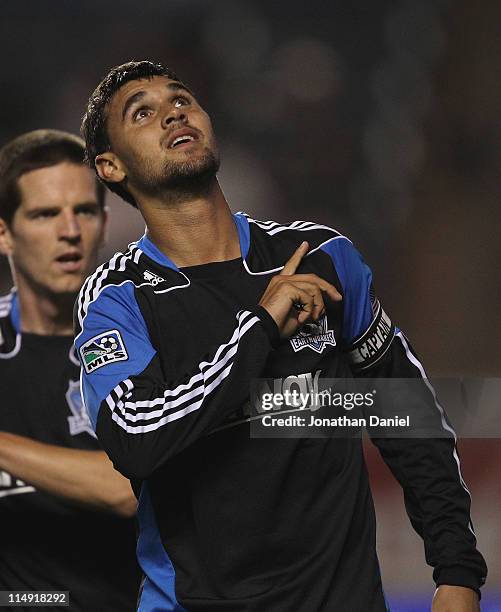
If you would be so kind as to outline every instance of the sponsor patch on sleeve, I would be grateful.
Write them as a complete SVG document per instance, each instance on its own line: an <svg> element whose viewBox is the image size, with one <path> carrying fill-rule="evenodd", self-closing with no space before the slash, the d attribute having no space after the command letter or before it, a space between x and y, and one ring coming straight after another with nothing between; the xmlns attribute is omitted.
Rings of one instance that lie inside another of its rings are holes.
<svg viewBox="0 0 501 612"><path fill-rule="evenodd" d="M348 350L348 355L353 368L356 370L363 370L372 366L384 356L390 346L395 334L395 328L390 319L381 306L377 299L373 304L374 318L368 329L357 339L351 344Z"/></svg>
<svg viewBox="0 0 501 612"><path fill-rule="evenodd" d="M80 357L86 373L88 374L100 368L111 363L128 359L128 355L119 330L109 330L98 335L85 342L80 348Z"/></svg>

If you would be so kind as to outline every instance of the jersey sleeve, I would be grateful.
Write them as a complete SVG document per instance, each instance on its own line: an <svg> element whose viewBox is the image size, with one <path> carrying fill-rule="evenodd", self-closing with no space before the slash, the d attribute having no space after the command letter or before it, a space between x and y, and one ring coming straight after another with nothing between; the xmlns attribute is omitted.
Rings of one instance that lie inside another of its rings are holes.
<svg viewBox="0 0 501 612"><path fill-rule="evenodd" d="M394 402L412 402L414 411L435 415L443 430L443 437L425 438L372 438L383 458L403 489L407 513L414 528L424 541L426 560L434 569L433 576L437 585L445 584L469 587L477 591L484 584L487 572L485 561L476 548L476 539L470 516L470 494L462 477L456 442L456 436L416 354L402 331L395 327L384 311L374 292L371 271L350 241L342 237L322 247L331 257L342 286L344 307L343 338L353 374L358 377L416 379L420 381L407 396L401 394Z"/></svg>
<svg viewBox="0 0 501 612"><path fill-rule="evenodd" d="M121 285L108 287L89 305L75 342L77 351L82 365L81 382L83 400L100 442L119 471L129 478L144 479L167 460L222 424L227 416L239 408L248 398L250 391L247 381L260 375L278 334L278 329L268 313L259 307L254 311L241 311L235 316L235 328L211 353L196 361L191 372L184 373L181 380L165 380L161 359L150 339L146 323L136 300L133 283L126 283Z"/></svg>

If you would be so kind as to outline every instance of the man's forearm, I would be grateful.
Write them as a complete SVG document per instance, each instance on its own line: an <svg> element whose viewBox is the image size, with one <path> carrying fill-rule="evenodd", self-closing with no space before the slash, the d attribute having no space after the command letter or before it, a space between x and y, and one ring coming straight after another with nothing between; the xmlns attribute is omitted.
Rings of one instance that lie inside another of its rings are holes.
<svg viewBox="0 0 501 612"><path fill-rule="evenodd" d="M471 589L459 586L445 585L440 585L436 591L433 599L432 608L432 612L480 612L479 599L475 591Z"/></svg>
<svg viewBox="0 0 501 612"><path fill-rule="evenodd" d="M128 481L114 469L112 463L103 451L78 450L42 443L23 436L0 431L0 468L43 491L80 503L88 505L124 516L133 516L136 509L136 501Z"/></svg>

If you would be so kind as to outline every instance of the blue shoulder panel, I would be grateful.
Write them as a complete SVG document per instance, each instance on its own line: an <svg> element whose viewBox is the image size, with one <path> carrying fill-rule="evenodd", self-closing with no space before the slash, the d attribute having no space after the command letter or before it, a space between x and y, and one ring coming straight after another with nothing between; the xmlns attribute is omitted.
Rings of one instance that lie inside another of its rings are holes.
<svg viewBox="0 0 501 612"><path fill-rule="evenodd" d="M348 239L342 237L334 239L322 246L321 250L327 253L332 259L343 289L344 320L343 333L344 339L349 343L366 331L373 318L370 293L370 289L372 281L372 274L370 269L365 263L359 253Z"/></svg>
<svg viewBox="0 0 501 612"><path fill-rule="evenodd" d="M243 214L237 213L233 215L233 217L236 225L239 237L240 246L242 258L245 259L248 253L250 245L250 234L249 223L246 217Z"/></svg>
<svg viewBox="0 0 501 612"><path fill-rule="evenodd" d="M165 255L149 238L145 233L142 238L137 242L137 246L150 258L157 263L161 265L172 269L178 271L177 267L172 260Z"/></svg>
<svg viewBox="0 0 501 612"><path fill-rule="evenodd" d="M85 405L95 429L101 403L118 384L131 376L141 373L149 363L156 352L151 343L146 325L134 294L134 285L131 280L119 285L110 285L103 290L95 301L89 305L82 332L75 340L76 349L82 366L81 381L82 393Z"/></svg>
<svg viewBox="0 0 501 612"><path fill-rule="evenodd" d="M11 308L10 315L11 322L17 334L21 333L21 326L20 319L19 304L17 290L13 292Z"/></svg>
<svg viewBox="0 0 501 612"><path fill-rule="evenodd" d="M137 546L137 557L140 565L145 575L143 586L138 605L138 612L186 612L178 603L175 594L175 571L162 543L153 510L147 483L143 482L139 499L138 511L139 535Z"/></svg>

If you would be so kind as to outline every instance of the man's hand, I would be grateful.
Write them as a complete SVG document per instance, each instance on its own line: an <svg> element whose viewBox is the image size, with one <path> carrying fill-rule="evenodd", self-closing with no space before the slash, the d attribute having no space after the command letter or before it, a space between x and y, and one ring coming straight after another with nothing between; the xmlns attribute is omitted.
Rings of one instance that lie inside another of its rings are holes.
<svg viewBox="0 0 501 612"><path fill-rule="evenodd" d="M432 605L432 612L480 612L479 600L476 592L471 589L466 587L446 585L440 585L437 589L434 595Z"/></svg>
<svg viewBox="0 0 501 612"><path fill-rule="evenodd" d="M304 324L309 321L316 321L325 314L325 307L322 292L326 293L333 301L339 301L343 298L334 286L315 274L295 274L298 267L304 255L308 252L309 246L307 242L303 242L287 262L280 274L272 278L259 303L274 319L279 329L281 338L289 338Z"/></svg>

